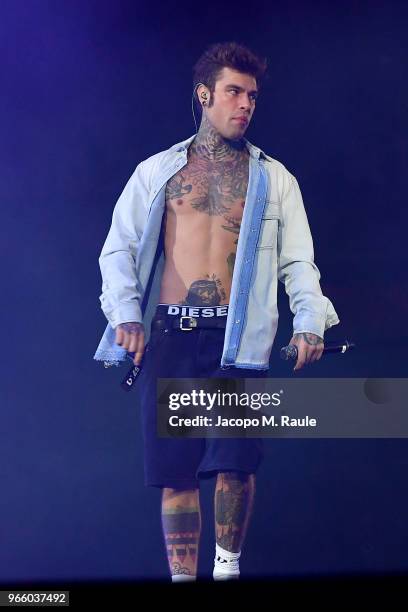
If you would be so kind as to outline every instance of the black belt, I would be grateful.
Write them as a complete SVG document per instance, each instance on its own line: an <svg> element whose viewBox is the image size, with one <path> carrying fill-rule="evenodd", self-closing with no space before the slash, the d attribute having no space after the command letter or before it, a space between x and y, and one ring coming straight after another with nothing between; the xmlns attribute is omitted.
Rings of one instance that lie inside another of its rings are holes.
<svg viewBox="0 0 408 612"><path fill-rule="evenodd" d="M178 329L184 331L190 331L196 328L225 328L226 324L227 316L223 317L205 317L179 316L172 316L165 319L152 319L151 330L160 330L168 328L171 329Z"/></svg>

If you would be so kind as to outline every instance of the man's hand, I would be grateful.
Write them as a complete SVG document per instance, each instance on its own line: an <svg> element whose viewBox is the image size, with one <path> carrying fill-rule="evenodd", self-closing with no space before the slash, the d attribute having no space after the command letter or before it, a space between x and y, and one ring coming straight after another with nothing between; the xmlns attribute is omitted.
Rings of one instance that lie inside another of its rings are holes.
<svg viewBox="0 0 408 612"><path fill-rule="evenodd" d="M295 371L301 368L306 364L308 364L320 359L324 349L324 342L322 338L312 333L307 332L303 332L294 335L289 344L297 346L298 357L294 371Z"/></svg>
<svg viewBox="0 0 408 612"><path fill-rule="evenodd" d="M143 324L135 322L127 322L118 325L115 329L116 333L115 342L130 353L135 352L134 361L133 359L135 365L139 365L143 356L144 348L144 329Z"/></svg>

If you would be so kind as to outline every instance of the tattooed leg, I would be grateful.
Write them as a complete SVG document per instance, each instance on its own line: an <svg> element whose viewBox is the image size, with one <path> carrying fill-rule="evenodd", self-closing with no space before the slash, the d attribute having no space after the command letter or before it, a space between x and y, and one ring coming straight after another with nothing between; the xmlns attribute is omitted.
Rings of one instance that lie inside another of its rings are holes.
<svg viewBox="0 0 408 612"><path fill-rule="evenodd" d="M227 551L234 552L240 551L245 538L250 518L252 513L255 490L255 474L248 474L240 472L220 472L217 477L215 492L215 504L214 502L216 539L217 544Z"/></svg>
<svg viewBox="0 0 408 612"><path fill-rule="evenodd" d="M162 525L170 571L171 575L184 574L193 576L197 575L198 551L201 528L201 515L198 489L186 490L180 490L164 487L162 497Z"/></svg>

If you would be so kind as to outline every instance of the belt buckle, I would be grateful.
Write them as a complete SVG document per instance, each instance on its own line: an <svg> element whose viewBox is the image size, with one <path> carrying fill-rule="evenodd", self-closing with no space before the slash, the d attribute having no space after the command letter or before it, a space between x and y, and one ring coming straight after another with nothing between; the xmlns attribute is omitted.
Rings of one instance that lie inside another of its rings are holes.
<svg viewBox="0 0 408 612"><path fill-rule="evenodd" d="M197 327L197 319L191 316L181 316L180 319L180 329L184 331L191 331L193 327ZM188 319L192 322L191 326L187 327L183 327L183 319Z"/></svg>

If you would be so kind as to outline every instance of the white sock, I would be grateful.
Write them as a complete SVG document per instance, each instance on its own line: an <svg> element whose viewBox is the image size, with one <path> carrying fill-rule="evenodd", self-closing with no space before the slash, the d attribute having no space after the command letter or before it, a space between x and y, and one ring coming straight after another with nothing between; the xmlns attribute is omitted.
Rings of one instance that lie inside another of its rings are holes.
<svg viewBox="0 0 408 612"><path fill-rule="evenodd" d="M216 543L216 552L214 561L213 580L221 580L238 579L240 575L239 564L239 559L242 551L234 552L236 553L225 550Z"/></svg>
<svg viewBox="0 0 408 612"><path fill-rule="evenodd" d="M175 574L171 576L172 582L196 581L196 577L195 575L181 574Z"/></svg>

